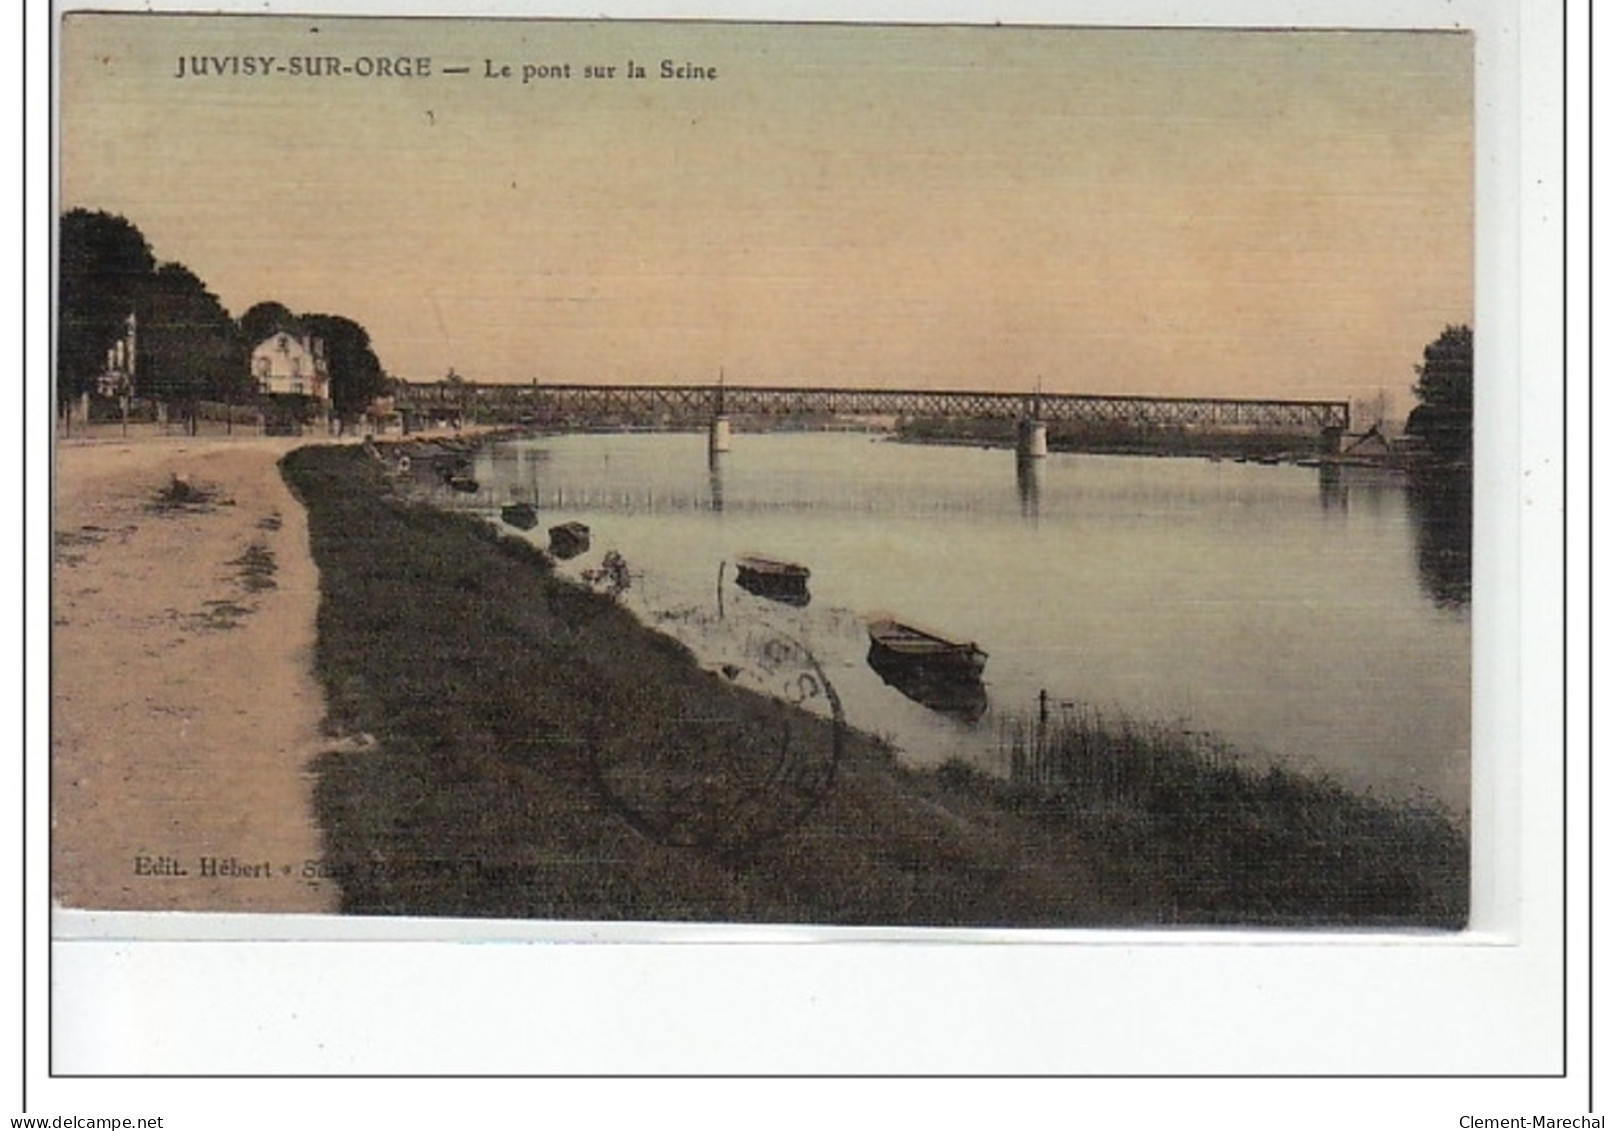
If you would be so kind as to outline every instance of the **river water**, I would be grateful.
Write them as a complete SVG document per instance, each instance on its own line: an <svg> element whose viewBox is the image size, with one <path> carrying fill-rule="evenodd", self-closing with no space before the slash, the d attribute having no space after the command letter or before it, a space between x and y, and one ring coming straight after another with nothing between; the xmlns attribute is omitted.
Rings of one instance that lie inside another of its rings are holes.
<svg viewBox="0 0 1615 1131"><path fill-rule="evenodd" d="M613 549L628 562L632 585L621 597L647 622L684 640L706 663L750 675L757 640L787 634L812 652L835 688L850 724L888 738L916 765L963 757L995 773L1007 770L1006 733L1035 714L1044 691L1052 714L1084 708L1217 736L1255 759L1275 759L1377 794L1433 800L1466 812L1469 792L1470 613L1451 577L1441 577L1440 534L1395 473L1202 460L1055 454L1028 466L1006 450L904 445L866 434L737 434L731 451L710 464L704 434L569 435L509 441L478 454L476 495L442 494L443 502L497 516L500 503L534 502L542 521L527 537L546 545L549 525L576 519L592 528L592 548L560 568L578 577ZM868 667L864 617L880 609L975 640L988 654L985 707L940 712L911 698ZM754 595L736 586L732 558L747 550L809 564L811 602L798 608Z"/></svg>

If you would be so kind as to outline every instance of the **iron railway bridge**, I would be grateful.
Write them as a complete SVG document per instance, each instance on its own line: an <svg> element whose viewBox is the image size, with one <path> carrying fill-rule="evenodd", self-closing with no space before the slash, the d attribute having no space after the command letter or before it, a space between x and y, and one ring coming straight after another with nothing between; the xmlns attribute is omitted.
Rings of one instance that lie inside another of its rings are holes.
<svg viewBox="0 0 1615 1131"><path fill-rule="evenodd" d="M1350 430L1349 402L1339 401L1081 395L1075 394L745 386L531 384L507 385L437 382L402 385L394 399L400 411L424 414L466 414L559 427L628 424L659 426L696 426L724 416L775 418L857 417L987 419L1177 429L1336 434Z"/></svg>

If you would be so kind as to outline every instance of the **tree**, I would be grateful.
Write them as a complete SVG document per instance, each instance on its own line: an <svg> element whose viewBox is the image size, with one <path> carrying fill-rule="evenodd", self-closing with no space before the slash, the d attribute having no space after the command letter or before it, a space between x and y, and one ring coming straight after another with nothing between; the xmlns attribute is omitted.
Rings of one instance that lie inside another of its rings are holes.
<svg viewBox="0 0 1615 1131"><path fill-rule="evenodd" d="M352 421L364 412L374 399L387 391L388 382L379 360L373 351L368 333L359 323L342 316L321 314L305 314L299 320L310 335L323 340L333 408L341 421Z"/></svg>
<svg viewBox="0 0 1615 1131"><path fill-rule="evenodd" d="M1473 416L1473 336L1470 327L1448 325L1436 340L1425 347L1423 364L1414 367L1419 379L1412 390L1420 403L1407 418L1406 433L1421 438L1432 455L1447 462L1468 463L1472 457Z"/></svg>
<svg viewBox="0 0 1615 1131"><path fill-rule="evenodd" d="M305 332L300 320L283 304L273 301L263 301L254 305L241 315L237 323L244 355L250 358L251 351L275 333L284 331L300 337Z"/></svg>
<svg viewBox="0 0 1615 1131"><path fill-rule="evenodd" d="M177 401L186 407L188 416L193 415L195 402L203 398L237 399L249 377L240 363L234 321L197 275L180 263L164 263L152 274L138 305L140 332L139 371L143 373L142 392Z"/></svg>
<svg viewBox="0 0 1615 1131"><path fill-rule="evenodd" d="M152 274L156 260L141 231L121 216L80 208L62 215L59 226L59 259L57 397L63 411L73 398L90 389L104 367L107 351L124 335L126 324Z"/></svg>

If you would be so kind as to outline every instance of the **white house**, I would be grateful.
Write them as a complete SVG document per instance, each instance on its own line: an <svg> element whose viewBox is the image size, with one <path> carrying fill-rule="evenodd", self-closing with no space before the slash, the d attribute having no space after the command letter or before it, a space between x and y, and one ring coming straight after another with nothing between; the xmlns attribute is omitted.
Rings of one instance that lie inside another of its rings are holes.
<svg viewBox="0 0 1615 1131"><path fill-rule="evenodd" d="M329 380L323 340L310 336L301 337L284 331L279 331L263 341L252 351L251 362L252 372L260 392L272 395L304 395L326 403L330 397Z"/></svg>
<svg viewBox="0 0 1615 1131"><path fill-rule="evenodd" d="M132 395L134 391L136 348L136 316L132 311L125 320L123 336L108 349L102 373L97 378L96 391L99 395L107 397Z"/></svg>

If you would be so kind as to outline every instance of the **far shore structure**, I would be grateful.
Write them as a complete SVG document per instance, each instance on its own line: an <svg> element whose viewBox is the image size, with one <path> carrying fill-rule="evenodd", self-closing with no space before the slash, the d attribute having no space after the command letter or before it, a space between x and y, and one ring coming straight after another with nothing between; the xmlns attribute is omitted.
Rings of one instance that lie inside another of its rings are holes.
<svg viewBox="0 0 1615 1131"><path fill-rule="evenodd" d="M1092 522L1079 554L1117 552L1136 528L1206 521L1176 508L1193 499L1250 533L1242 544L1190 539L1181 559L1137 561L1135 573L1172 591L1171 570L1235 577L1238 554L1285 553L1302 576L1364 539L1400 549L1412 623L1432 625L1430 687L1467 697L1469 601L1473 367L1473 40L1463 33L180 16L70 12L62 26L52 738L53 896L65 908L929 927L1285 926L1460 930L1469 913L1468 724L1410 723L1406 739L1441 743L1440 772L1410 792L1355 787L1301 751L1244 749L1194 716L1219 690L1189 686L1170 709L1119 709L1091 687L1044 689L1018 707L996 698L1036 649L982 638L965 610L930 628L934 559L880 594L819 568L812 541L756 517L795 515L903 561L925 514L1013 557L1061 523ZM832 469L754 459L757 450L850 452L875 441L908 445L917 479L853 499L813 494ZM1341 640L1285 636L1277 611L1320 599L1299 582L1284 594L1227 589L1227 667L1251 641L1369 664ZM620 438L692 434L703 462L651 483L627 480ZM991 580L1056 626L1098 595L1007 567ZM699 561L699 586L647 572L618 513ZM1081 491L1114 492L1165 456L1134 509L1092 510ZM914 748L930 734L975 735L1000 764ZM555 487L546 443L596 469ZM1318 543L1262 541L1299 509ZM991 488L951 477L986 451L999 460ZM1354 722L1294 693L1272 711ZM1143 644L1093 659L1122 673L1149 654ZM727 633L741 653L703 653L700 633ZM784 545L708 541L771 530ZM1371 595L1351 593L1343 607L1380 617Z"/></svg>

